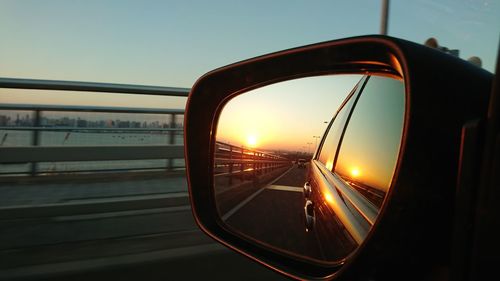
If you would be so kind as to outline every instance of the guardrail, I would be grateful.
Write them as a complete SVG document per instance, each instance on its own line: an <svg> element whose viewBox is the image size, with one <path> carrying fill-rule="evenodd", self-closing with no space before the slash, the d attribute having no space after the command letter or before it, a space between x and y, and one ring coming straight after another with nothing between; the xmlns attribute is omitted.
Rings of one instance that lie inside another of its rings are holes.
<svg viewBox="0 0 500 281"><path fill-rule="evenodd" d="M37 79L0 78L0 88L25 89L52 90L77 91L114 93L131 94L150 95L171 96L188 97L190 89L186 88L151 86L126 84L102 83L75 81L41 80Z"/></svg>
<svg viewBox="0 0 500 281"><path fill-rule="evenodd" d="M243 177L247 174L249 174L254 178L260 174L269 172L279 168L291 165L291 160L285 157L271 153L264 152L252 149L232 145L221 142L216 142L215 151L215 177L229 176L229 183L231 184L233 176L239 176Z"/></svg>
<svg viewBox="0 0 500 281"><path fill-rule="evenodd" d="M120 107L81 106L45 105L15 104L0 104L0 111L34 111L32 126L1 126L0 130L15 131L32 131L30 146L13 146L7 147L0 144L0 164L31 163L31 175L37 175L37 162L90 161L115 160L160 159L168 159L167 167L157 167L171 169L184 167L174 167L173 159L183 159L183 145L175 145L175 138L184 131L182 127L177 127L175 121L177 116L185 114L183 109L169 109ZM167 115L171 121L167 128L128 128L106 127L50 126L41 124L42 112L86 112L119 113L150 114ZM190 89L184 88L162 87L136 85L67 81L4 78L0 78L0 88L51 90L66 91L100 92L126 94L155 95L168 96L187 97ZM163 145L123 145L119 146L101 145L59 145L41 146L41 133L46 131L93 133L114 133L118 132L129 133L151 133L168 135L168 141ZM71 172L80 172L72 170Z"/></svg>

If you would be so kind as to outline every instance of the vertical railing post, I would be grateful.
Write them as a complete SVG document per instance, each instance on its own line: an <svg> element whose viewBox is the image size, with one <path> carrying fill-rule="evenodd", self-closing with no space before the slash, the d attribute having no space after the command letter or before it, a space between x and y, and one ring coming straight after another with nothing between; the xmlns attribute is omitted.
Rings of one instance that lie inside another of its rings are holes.
<svg viewBox="0 0 500 281"><path fill-rule="evenodd" d="M176 121L175 123L176 118L176 114L174 113L172 114L171 115L171 121L169 127L170 128L169 135L169 143L170 145L174 145L175 144L176 128ZM173 159L171 158L168 159L168 164L167 168L168 170L172 170L173 168Z"/></svg>
<svg viewBox="0 0 500 281"><path fill-rule="evenodd" d="M257 155L255 151L253 153L252 162L252 166L253 172L252 170L253 177L253 181L256 182L257 180L257 173L256 168L257 170L256 155Z"/></svg>
<svg viewBox="0 0 500 281"><path fill-rule="evenodd" d="M40 127L41 123L41 115L40 110L35 110L33 125L35 129L32 134L32 145L37 147L40 143L40 134L38 129L36 129ZM37 172L37 163L32 161L31 166L31 176L36 176Z"/></svg>
<svg viewBox="0 0 500 281"><path fill-rule="evenodd" d="M244 181L244 148L242 145L241 150L241 181Z"/></svg>
<svg viewBox="0 0 500 281"><path fill-rule="evenodd" d="M263 154L261 153L259 153L259 157L257 158L259 158L258 167L258 173L259 175L262 174L262 166L263 168L262 160Z"/></svg>
<svg viewBox="0 0 500 281"><path fill-rule="evenodd" d="M229 148L230 149L229 156L229 184L231 187L233 180L233 149L232 145L230 145Z"/></svg>

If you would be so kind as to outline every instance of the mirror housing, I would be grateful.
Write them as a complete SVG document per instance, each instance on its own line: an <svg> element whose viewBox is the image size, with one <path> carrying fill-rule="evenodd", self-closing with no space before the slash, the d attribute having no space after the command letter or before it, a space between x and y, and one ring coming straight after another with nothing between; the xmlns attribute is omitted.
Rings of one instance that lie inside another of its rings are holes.
<svg viewBox="0 0 500 281"><path fill-rule="evenodd" d="M421 279L449 265L454 199L457 178L462 127L467 121L485 118L492 76L491 74L467 62L430 48L400 39L382 36L366 36L326 42L278 52L233 64L207 73L196 82L190 93L185 115L185 133L186 163L191 204L196 221L202 230L217 241L242 254L290 277L303 279L320 278L337 278L345 280L374 279L385 279L402 276L406 279ZM329 266L305 262L282 254L247 240L228 229L219 217L213 192L214 181L213 176L215 135L219 115L224 105L232 98L247 91L278 82L297 78L328 74L373 74L403 77L406 91L406 107L402 146L391 189L387 195L387 202L380 211L380 218L362 245L339 265ZM422 266L429 269L422 272Z"/></svg>

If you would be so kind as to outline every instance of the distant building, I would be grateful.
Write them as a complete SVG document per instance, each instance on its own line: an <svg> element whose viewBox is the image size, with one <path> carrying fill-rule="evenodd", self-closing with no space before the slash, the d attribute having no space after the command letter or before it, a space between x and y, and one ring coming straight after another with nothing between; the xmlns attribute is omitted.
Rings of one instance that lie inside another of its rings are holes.
<svg viewBox="0 0 500 281"><path fill-rule="evenodd" d="M88 127L88 123L87 120L82 119L78 119L76 123L76 126L80 128L83 128Z"/></svg>
<svg viewBox="0 0 500 281"><path fill-rule="evenodd" d="M130 128L130 121L119 121L118 124L118 128Z"/></svg>
<svg viewBox="0 0 500 281"><path fill-rule="evenodd" d="M0 126L7 126L10 120L10 117L4 115L0 115Z"/></svg>

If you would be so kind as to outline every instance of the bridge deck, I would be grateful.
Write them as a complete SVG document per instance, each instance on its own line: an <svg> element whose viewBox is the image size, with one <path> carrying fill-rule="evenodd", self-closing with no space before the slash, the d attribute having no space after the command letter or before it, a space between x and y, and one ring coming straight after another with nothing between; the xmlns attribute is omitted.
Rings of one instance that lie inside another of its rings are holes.
<svg viewBox="0 0 500 281"><path fill-rule="evenodd" d="M90 179L81 176L77 177L60 179L31 181L28 178L25 182L21 181L0 183L0 207L27 205L51 204L89 201L110 198L124 198L129 197L165 194L173 192L187 192L187 184L186 179L183 173L176 173L163 176L157 175L153 176L149 175L131 177L118 176L102 177Z"/></svg>
<svg viewBox="0 0 500 281"><path fill-rule="evenodd" d="M251 270L254 276L260 276L277 280L282 278L273 273L246 263L199 231L192 216L187 195L187 185L185 177L182 173L165 175L138 175L122 177L104 177L94 178L84 177L49 180L44 179L6 182L0 183L0 255L0 280L27 277L33 274L79 269L94 269L155 260L169 260L177 265L179 258L196 260L207 255L216 255L223 259L237 263L240 270ZM205 272L209 275L224 277L220 272ZM177 274L183 273L179 268L170 270Z"/></svg>

